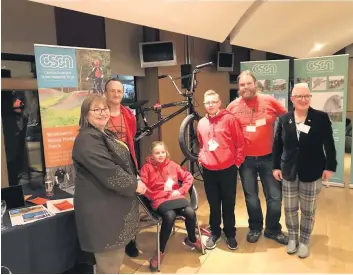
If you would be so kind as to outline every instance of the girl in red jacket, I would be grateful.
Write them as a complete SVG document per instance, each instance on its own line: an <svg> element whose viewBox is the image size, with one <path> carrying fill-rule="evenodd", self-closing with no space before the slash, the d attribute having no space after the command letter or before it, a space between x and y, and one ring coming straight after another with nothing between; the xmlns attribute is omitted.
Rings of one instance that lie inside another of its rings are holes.
<svg viewBox="0 0 353 275"><path fill-rule="evenodd" d="M141 179L145 184L147 188L145 195L151 202L151 207L162 216L162 224L160 234L160 258L162 262L166 245L177 216L181 216L185 217L185 225L189 236L185 238L185 244L196 249L201 251L201 242L199 238L196 238L195 230L196 224L196 216L195 212L191 207L189 201L185 199L185 195L192 185L194 179L190 172L186 171L179 165L169 159L169 154L164 143L160 141L152 142L151 149L151 156L146 159L146 163L141 169ZM150 269L156 272L158 267L157 253L150 261ZM178 183L178 180L182 182L181 187Z"/></svg>

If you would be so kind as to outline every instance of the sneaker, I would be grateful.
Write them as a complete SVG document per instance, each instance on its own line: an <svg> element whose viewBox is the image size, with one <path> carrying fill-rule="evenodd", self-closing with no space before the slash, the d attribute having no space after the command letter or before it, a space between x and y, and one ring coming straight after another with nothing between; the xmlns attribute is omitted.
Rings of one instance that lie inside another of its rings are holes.
<svg viewBox="0 0 353 275"><path fill-rule="evenodd" d="M137 248L135 240L131 240L126 246L125 249L125 253L130 257L135 258L139 256L139 250Z"/></svg>
<svg viewBox="0 0 353 275"><path fill-rule="evenodd" d="M256 243L259 239L261 235L261 231L251 230L250 230L247 235L247 241L250 243Z"/></svg>
<svg viewBox="0 0 353 275"><path fill-rule="evenodd" d="M288 254L290 254L290 255L295 253L297 252L298 242L295 240L289 240L286 248Z"/></svg>
<svg viewBox="0 0 353 275"><path fill-rule="evenodd" d="M297 256L300 258L305 258L309 256L309 246L306 244L304 244L300 243L298 249Z"/></svg>
<svg viewBox="0 0 353 275"><path fill-rule="evenodd" d="M206 248L209 250L211 250L215 248L217 243L222 239L220 238L222 237L213 235L209 237L206 242Z"/></svg>
<svg viewBox="0 0 353 275"><path fill-rule="evenodd" d="M150 261L150 266L149 266L151 271L153 272L157 272L158 270L158 256L157 252L156 252L152 259ZM163 258L165 254L166 253L159 252L160 253L160 265L162 262Z"/></svg>
<svg viewBox="0 0 353 275"><path fill-rule="evenodd" d="M274 232L266 231L265 229L264 235L265 237L273 240L280 244L287 245L289 240L288 236L285 235L281 232Z"/></svg>
<svg viewBox="0 0 353 275"><path fill-rule="evenodd" d="M188 246L192 248L197 250L198 251L202 251L202 246L201 239L199 238L197 238L195 243L192 243L187 236L184 240L184 243Z"/></svg>
<svg viewBox="0 0 353 275"><path fill-rule="evenodd" d="M238 244L235 238L231 237L232 238L228 238L227 241L227 245L230 250L234 250L238 249Z"/></svg>

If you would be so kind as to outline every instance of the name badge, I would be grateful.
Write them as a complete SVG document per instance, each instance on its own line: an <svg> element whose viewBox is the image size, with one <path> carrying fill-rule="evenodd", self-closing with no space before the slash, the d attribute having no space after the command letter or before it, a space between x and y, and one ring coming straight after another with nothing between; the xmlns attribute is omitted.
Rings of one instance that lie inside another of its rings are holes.
<svg viewBox="0 0 353 275"><path fill-rule="evenodd" d="M164 190L165 191L172 191L172 189L174 182L173 180L169 178L165 183Z"/></svg>
<svg viewBox="0 0 353 275"><path fill-rule="evenodd" d="M266 125L266 119L264 118L262 119L260 119L256 120L256 127L257 127L261 126Z"/></svg>
<svg viewBox="0 0 353 275"><path fill-rule="evenodd" d="M246 132L256 132L256 126L252 125L248 125L247 127L246 125Z"/></svg>
<svg viewBox="0 0 353 275"><path fill-rule="evenodd" d="M309 131L311 127L302 123L298 125L298 130L301 132L308 134Z"/></svg>
<svg viewBox="0 0 353 275"><path fill-rule="evenodd" d="M219 145L215 140L211 139L208 143L209 151L215 151L218 147Z"/></svg>

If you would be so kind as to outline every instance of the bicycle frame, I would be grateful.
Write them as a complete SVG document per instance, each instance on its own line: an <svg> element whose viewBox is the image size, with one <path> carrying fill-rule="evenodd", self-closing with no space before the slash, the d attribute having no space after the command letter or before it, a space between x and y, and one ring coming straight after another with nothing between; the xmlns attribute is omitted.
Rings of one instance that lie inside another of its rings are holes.
<svg viewBox="0 0 353 275"><path fill-rule="evenodd" d="M142 132L142 133L135 137L135 141L139 140L145 136L150 135L153 131L155 129L159 127L173 118L181 113L182 113L190 108L194 109L193 105L191 101L191 97L189 102L189 97L188 100L187 100L176 102L165 104L160 105L160 107L156 111L154 107L146 108L145 107L141 113L141 117L142 116L145 128ZM147 111L155 110L156 112L160 112L162 108L163 109L171 107L175 107L178 106L184 106L172 114L171 114L162 119L158 120L157 122L150 126L148 124L144 112Z"/></svg>
<svg viewBox="0 0 353 275"><path fill-rule="evenodd" d="M194 107L193 102L193 97L197 85L196 74L200 72L200 69L210 66L214 63L209 62L196 66L191 75L191 84L189 89L186 89L186 93L182 93L178 87L175 82L176 80L185 78L190 77L190 75L179 77L174 79L171 75L162 75L158 77L160 79L168 77L172 82L175 88L179 94L187 98L187 100L169 103L155 106L147 108L142 108L140 107L136 110L141 113L144 125L144 128L140 134L133 140L138 141L145 136L151 135L154 129L159 127L184 111L188 111L188 114L194 113L197 114ZM162 109L170 107L175 107L177 106L183 106L182 108L162 119L160 119L155 123L153 125L149 126L144 112L152 111L153 109L156 113L160 113Z"/></svg>

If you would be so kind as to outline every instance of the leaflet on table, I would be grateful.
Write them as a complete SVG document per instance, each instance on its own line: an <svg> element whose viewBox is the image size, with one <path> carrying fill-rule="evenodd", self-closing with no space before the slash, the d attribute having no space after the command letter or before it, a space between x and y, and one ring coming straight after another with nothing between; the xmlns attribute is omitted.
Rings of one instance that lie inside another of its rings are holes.
<svg viewBox="0 0 353 275"><path fill-rule="evenodd" d="M13 209L9 211L10 218L12 226L27 224L53 216L54 216L54 214L50 212L42 205L37 205L35 206L17 209Z"/></svg>
<svg viewBox="0 0 353 275"><path fill-rule="evenodd" d="M47 202L47 208L51 214L52 213L55 214L64 212L73 211L74 209L74 205L73 198L69 198L65 199L51 200Z"/></svg>

